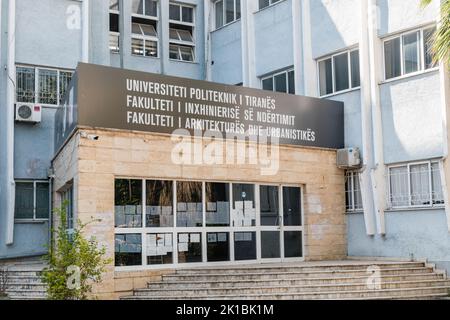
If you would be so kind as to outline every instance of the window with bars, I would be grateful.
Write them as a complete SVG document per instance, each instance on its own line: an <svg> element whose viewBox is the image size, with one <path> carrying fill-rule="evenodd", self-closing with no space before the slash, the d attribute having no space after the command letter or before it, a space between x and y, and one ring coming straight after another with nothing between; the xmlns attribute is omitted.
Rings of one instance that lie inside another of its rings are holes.
<svg viewBox="0 0 450 320"><path fill-rule="evenodd" d="M439 162L427 161L426 162L414 163L396 166L392 166L388 169L389 203L390 208L425 207L442 206L444 202L440 174L440 167Z"/></svg>
<svg viewBox="0 0 450 320"><path fill-rule="evenodd" d="M57 105L63 102L67 89L73 75L73 71L21 66L16 66L16 102L35 103L50 105Z"/></svg>
<svg viewBox="0 0 450 320"><path fill-rule="evenodd" d="M215 2L214 6L215 10L215 25L216 29L235 21L241 18L241 0L220 0Z"/></svg>
<svg viewBox="0 0 450 320"><path fill-rule="evenodd" d="M282 72L276 73L266 77L262 78L262 89L265 90L280 92L292 94L295 94L295 74L294 70L288 70Z"/></svg>
<svg viewBox="0 0 450 320"><path fill-rule="evenodd" d="M15 220L45 220L49 219L50 209L50 200L49 185L48 181L16 181L15 198Z"/></svg>
<svg viewBox="0 0 450 320"><path fill-rule="evenodd" d="M120 32L119 29L119 15L120 17L119 9L119 5L118 0L110 0L109 11L109 32L110 30L109 39L109 48L112 53L119 53L120 50L119 45Z"/></svg>
<svg viewBox="0 0 450 320"><path fill-rule="evenodd" d="M363 210L362 198L360 184L360 173L356 171L347 171L346 174L345 186L346 204L346 211L349 212L355 211L359 211Z"/></svg>
<svg viewBox="0 0 450 320"><path fill-rule="evenodd" d="M320 95L323 96L343 91L360 87L360 76L359 53L359 49L342 52L325 58L318 61L319 83Z"/></svg>
<svg viewBox="0 0 450 320"><path fill-rule="evenodd" d="M431 50L433 37L436 31L436 27L435 26L417 30L386 39L384 42L384 53L385 75L386 80L421 71L433 68L437 66L433 61L433 56Z"/></svg>
<svg viewBox="0 0 450 320"><path fill-rule="evenodd" d="M137 55L149 57L158 57L158 2L153 0L133 0L132 5L131 32L132 32L131 47L131 51L133 55Z"/></svg>
<svg viewBox="0 0 450 320"><path fill-rule="evenodd" d="M169 58L175 60L190 62L195 62L195 44L194 29L195 31L194 7L180 4L170 3L169 22Z"/></svg>

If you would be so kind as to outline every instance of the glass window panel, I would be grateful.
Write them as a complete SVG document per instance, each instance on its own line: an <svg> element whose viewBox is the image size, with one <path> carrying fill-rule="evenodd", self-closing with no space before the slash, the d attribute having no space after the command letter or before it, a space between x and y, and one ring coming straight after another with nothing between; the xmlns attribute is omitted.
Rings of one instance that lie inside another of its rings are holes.
<svg viewBox="0 0 450 320"><path fill-rule="evenodd" d="M390 168L390 193L391 203L393 207L408 206L409 204L408 174L408 170L407 166L402 167Z"/></svg>
<svg viewBox="0 0 450 320"><path fill-rule="evenodd" d="M55 70L39 69L38 72L39 83L38 92L38 102L46 104L57 104L57 71Z"/></svg>
<svg viewBox="0 0 450 320"><path fill-rule="evenodd" d="M145 0L145 15L150 16L157 17L157 1L151 0Z"/></svg>
<svg viewBox="0 0 450 320"><path fill-rule="evenodd" d="M170 28L169 31L169 36L171 40L181 40L178 32L177 29Z"/></svg>
<svg viewBox="0 0 450 320"><path fill-rule="evenodd" d="M222 261L229 261L230 259L229 237L229 233L225 232L215 232L211 233L207 233L207 262Z"/></svg>
<svg viewBox="0 0 450 320"><path fill-rule="evenodd" d="M36 183L36 218L39 219L47 219L49 218L50 206L49 188L49 184L47 183Z"/></svg>
<svg viewBox="0 0 450 320"><path fill-rule="evenodd" d="M291 94L295 94L295 72L293 71L289 71L288 76L288 93Z"/></svg>
<svg viewBox="0 0 450 320"><path fill-rule="evenodd" d="M177 182L177 227L201 227L203 223L202 196L202 182L185 181L187 182Z"/></svg>
<svg viewBox="0 0 450 320"><path fill-rule="evenodd" d="M142 180L120 179L115 179L115 227L120 228L131 228L142 227Z"/></svg>
<svg viewBox="0 0 450 320"><path fill-rule="evenodd" d="M229 184L225 183L211 183L207 182L205 185L206 191L206 226L210 227L225 226L230 226L230 216L229 218L230 210Z"/></svg>
<svg viewBox="0 0 450 320"><path fill-rule="evenodd" d="M352 184L353 180L353 176L351 172L350 172L346 174L345 188L346 202L346 209L349 210L354 210L353 201L353 186Z"/></svg>
<svg viewBox="0 0 450 320"><path fill-rule="evenodd" d="M143 30L143 35L147 36L156 37L157 37L157 33L153 25L149 25L141 24L142 32Z"/></svg>
<svg viewBox="0 0 450 320"><path fill-rule="evenodd" d="M270 78L264 79L262 81L263 90L273 91L273 79L271 76Z"/></svg>
<svg viewBox="0 0 450 320"><path fill-rule="evenodd" d="M335 90L336 92L344 90L349 89L349 74L348 57L348 53L344 53L333 57L334 70L335 84Z"/></svg>
<svg viewBox="0 0 450 320"><path fill-rule="evenodd" d="M361 190L359 178L359 173L354 173L353 176L354 184L354 188L355 206L355 210L361 209L363 208Z"/></svg>
<svg viewBox="0 0 450 320"><path fill-rule="evenodd" d="M384 46L385 62L385 75L386 79L390 79L401 75L401 67L400 44L400 38L396 38L385 42Z"/></svg>
<svg viewBox="0 0 450 320"><path fill-rule="evenodd" d="M235 259L236 261L245 260L256 260L256 232L234 232L234 243Z"/></svg>
<svg viewBox="0 0 450 320"><path fill-rule="evenodd" d="M60 102L64 99L66 92L72 78L73 74L74 73L70 72L60 71L59 80L59 90L60 90L59 94L60 98Z"/></svg>
<svg viewBox="0 0 450 320"><path fill-rule="evenodd" d="M139 24L137 23L132 23L132 33L142 35L142 32Z"/></svg>
<svg viewBox="0 0 450 320"><path fill-rule="evenodd" d="M119 15L114 13L110 13L109 16L109 23L110 29L108 29L112 32L119 32Z"/></svg>
<svg viewBox="0 0 450 320"><path fill-rule="evenodd" d="M17 67L16 72L17 83L16 84L17 102L35 102L35 69L33 68L21 67Z"/></svg>
<svg viewBox="0 0 450 320"><path fill-rule="evenodd" d="M184 22L193 23L194 21L194 11L192 7L182 7L182 21Z"/></svg>
<svg viewBox="0 0 450 320"><path fill-rule="evenodd" d="M191 32L186 30L177 30L177 31L179 35L180 40L189 42L193 42L193 38Z"/></svg>
<svg viewBox="0 0 450 320"><path fill-rule="evenodd" d="M110 33L109 41L109 45L110 51L114 53L118 53L119 51L119 35L111 34Z"/></svg>
<svg viewBox="0 0 450 320"><path fill-rule="evenodd" d="M144 13L144 0L132 0L132 13L139 14L143 15Z"/></svg>
<svg viewBox="0 0 450 320"><path fill-rule="evenodd" d="M270 0L259 0L259 9L262 9L270 5Z"/></svg>
<svg viewBox="0 0 450 320"><path fill-rule="evenodd" d="M351 68L352 88L355 88L360 86L360 69L359 54L359 50L356 50L351 52L350 51Z"/></svg>
<svg viewBox="0 0 450 320"><path fill-rule="evenodd" d="M178 263L189 263L202 262L202 244L201 233L178 233Z"/></svg>
<svg viewBox="0 0 450 320"><path fill-rule="evenodd" d="M223 1L217 1L215 5L215 18L216 28L219 28L223 26L224 25L224 21L223 17L224 13L223 11L224 9L224 5Z"/></svg>
<svg viewBox="0 0 450 320"><path fill-rule="evenodd" d="M115 266L133 266L142 264L142 251L141 234L115 234Z"/></svg>
<svg viewBox="0 0 450 320"><path fill-rule="evenodd" d="M170 45L169 54L170 59L181 60L179 51L179 47L174 45Z"/></svg>
<svg viewBox="0 0 450 320"><path fill-rule="evenodd" d="M154 233L152 234L146 234L146 249L147 263L148 265L163 264L173 264L173 233Z"/></svg>
<svg viewBox="0 0 450 320"><path fill-rule="evenodd" d="M33 209L34 211L34 187L32 182L16 182L15 197L15 219L34 219Z"/></svg>
<svg viewBox="0 0 450 320"><path fill-rule="evenodd" d="M277 186L260 186L260 218L262 226L278 226L280 221L279 220L279 194Z"/></svg>
<svg viewBox="0 0 450 320"><path fill-rule="evenodd" d="M404 74L406 74L418 71L419 67L419 59L418 55L419 51L419 32L415 32L410 34L403 36L403 52L404 70Z"/></svg>
<svg viewBox="0 0 450 320"><path fill-rule="evenodd" d="M256 219L255 196L255 186L251 184L233 184L232 189L233 187L233 226L240 227L256 226Z"/></svg>
<svg viewBox="0 0 450 320"><path fill-rule="evenodd" d="M181 21L180 12L180 6L178 5L170 4L169 11L169 16L171 20Z"/></svg>
<svg viewBox="0 0 450 320"><path fill-rule="evenodd" d="M241 2L240 0L236 0L236 19L240 19L241 17Z"/></svg>
<svg viewBox="0 0 450 320"><path fill-rule="evenodd" d="M132 54L137 55L144 55L144 40L142 39L132 38L131 46Z"/></svg>
<svg viewBox="0 0 450 320"><path fill-rule="evenodd" d="M234 0L225 0L225 11L226 23L229 23L235 20L234 15Z"/></svg>
<svg viewBox="0 0 450 320"><path fill-rule="evenodd" d="M411 165L410 168L411 197L412 205L429 205L431 200L429 178L430 178L429 173L430 175L428 164L421 164L417 165Z"/></svg>
<svg viewBox="0 0 450 320"><path fill-rule="evenodd" d="M432 176L431 175L432 181L432 194L433 204L444 204L443 192L442 188L440 172L440 168L439 163L436 162L431 164Z"/></svg>
<svg viewBox="0 0 450 320"><path fill-rule="evenodd" d="M157 57L158 56L157 43L157 42L149 40L145 40L145 56Z"/></svg>
<svg viewBox="0 0 450 320"><path fill-rule="evenodd" d="M287 91L287 82L286 73L281 73L283 74L276 75L274 78L275 87L275 91L278 92L286 93Z"/></svg>
<svg viewBox="0 0 450 320"><path fill-rule="evenodd" d="M298 187L283 187L283 224L286 226L302 226L301 213L301 189Z"/></svg>
<svg viewBox="0 0 450 320"><path fill-rule="evenodd" d="M431 27L433 28L426 29L423 31L424 39L424 54L423 52L425 59L425 69L429 69L437 66L437 65L433 60L433 55L432 51L434 35L436 31L436 27Z"/></svg>
<svg viewBox="0 0 450 320"><path fill-rule="evenodd" d="M193 48L189 47L180 46L180 50L182 59L184 61L188 61L193 62L194 60Z"/></svg>
<svg viewBox="0 0 450 320"><path fill-rule="evenodd" d="M332 63L331 59L327 59L319 62L319 72L320 92L321 96L333 93L333 89L332 70Z"/></svg>
<svg viewBox="0 0 450 320"><path fill-rule="evenodd" d="M146 227L174 227L173 206L173 181L146 180Z"/></svg>
<svg viewBox="0 0 450 320"><path fill-rule="evenodd" d="M303 257L302 256L302 232L300 231L285 231L284 234L284 254L285 258Z"/></svg>
<svg viewBox="0 0 450 320"><path fill-rule="evenodd" d="M270 259L271 258L279 258L281 257L280 250L280 232L278 231L261 231L261 257Z"/></svg>

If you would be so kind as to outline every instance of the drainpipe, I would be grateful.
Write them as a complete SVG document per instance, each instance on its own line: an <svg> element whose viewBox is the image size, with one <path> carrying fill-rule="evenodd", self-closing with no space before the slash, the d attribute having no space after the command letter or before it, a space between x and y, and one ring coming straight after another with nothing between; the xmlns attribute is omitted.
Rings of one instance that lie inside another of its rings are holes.
<svg viewBox="0 0 450 320"><path fill-rule="evenodd" d="M254 14L257 10L257 1L241 1L241 9L242 13L241 18L241 34L242 52L243 86L248 87L255 88L259 87L258 79L256 75L255 56L255 35L254 18Z"/></svg>
<svg viewBox="0 0 450 320"><path fill-rule="evenodd" d="M311 26L310 7L310 0L303 0L300 5L301 15L302 40L301 44L302 48L303 67L302 71L303 94L307 96L314 97L319 97L317 75L317 68L315 60L313 57L312 46ZM299 1L292 1L295 2L301 2Z"/></svg>
<svg viewBox="0 0 450 320"><path fill-rule="evenodd" d="M6 150L5 150L7 159L6 164L6 168L7 186L5 191L6 201L6 212L7 219L6 242L7 245L12 245L14 238L14 214L15 192L14 169L14 112L15 90L15 81L16 77L15 62L15 14L16 4L15 0L9 0L8 5L8 35L7 68L6 106L6 110L5 114L7 126L6 131Z"/></svg>
<svg viewBox="0 0 450 320"><path fill-rule="evenodd" d="M303 58L302 45L303 40L302 27L302 17L301 1L292 1L293 33L294 62L295 78L296 76L295 87L295 92L297 95L304 94L304 78L297 76L300 74L304 74Z"/></svg>
<svg viewBox="0 0 450 320"><path fill-rule="evenodd" d="M119 48L120 64L120 68L123 69L124 67L124 50L125 52L124 43L124 21L125 17L124 10L124 0L119 0ZM158 1L159 8L160 10L160 2L162 1ZM158 11L161 12L161 11L162 10Z"/></svg>
<svg viewBox="0 0 450 320"><path fill-rule="evenodd" d="M204 79L208 81L212 81L212 69L211 62L212 64L211 43L211 39L212 21L211 17L212 11L213 6L212 6L210 1L204 1L204 25L205 43L204 42L205 49L205 68Z"/></svg>
<svg viewBox="0 0 450 320"><path fill-rule="evenodd" d="M82 3L82 50L81 61L85 63L89 63L89 43L90 41L89 36L89 27L90 21L89 23L90 15L90 9L89 11L90 1L88 0L83 0Z"/></svg>

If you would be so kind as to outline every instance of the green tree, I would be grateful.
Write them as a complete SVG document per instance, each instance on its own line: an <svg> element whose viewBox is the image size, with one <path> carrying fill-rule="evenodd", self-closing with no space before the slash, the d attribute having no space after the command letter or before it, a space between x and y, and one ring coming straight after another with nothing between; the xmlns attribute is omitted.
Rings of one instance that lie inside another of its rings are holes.
<svg viewBox="0 0 450 320"><path fill-rule="evenodd" d="M440 24L435 35L432 40L432 49L435 61L435 62L440 61L447 63L447 65L450 69L450 0L434 0L435 1L441 1L441 11ZM421 0L422 7L425 7L431 4L433 0Z"/></svg>
<svg viewBox="0 0 450 320"><path fill-rule="evenodd" d="M95 238L87 239L83 236L83 232L86 226L100 220L92 220L88 223L83 223L78 220L76 228L70 234L66 228L67 224L66 203L62 207L55 210L55 214L60 218L60 222L56 230L52 230L52 233L55 237L55 243L49 250L48 254L45 258L48 264L42 273L42 280L47 286L47 295L50 300L87 300L92 291L92 284L101 282L102 274L106 271L106 267L111 261L111 259L103 259L107 248L103 247L99 247Z"/></svg>

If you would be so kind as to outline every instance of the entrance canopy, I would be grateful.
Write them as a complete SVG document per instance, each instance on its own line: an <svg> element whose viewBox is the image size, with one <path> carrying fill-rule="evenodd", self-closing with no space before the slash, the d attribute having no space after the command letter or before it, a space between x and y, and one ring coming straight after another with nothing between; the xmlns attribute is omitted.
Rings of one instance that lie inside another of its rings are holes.
<svg viewBox="0 0 450 320"><path fill-rule="evenodd" d="M344 148L344 120L343 103L333 101L202 81L80 63L74 76L63 106L58 111L56 117L55 144L57 151L77 126L85 126L95 128L106 128L172 134L188 134L209 132L215 136L238 138L254 137L281 144L335 149Z"/></svg>

